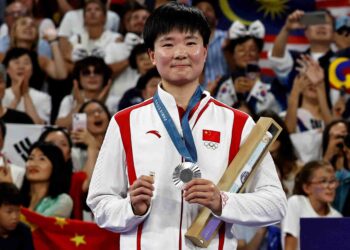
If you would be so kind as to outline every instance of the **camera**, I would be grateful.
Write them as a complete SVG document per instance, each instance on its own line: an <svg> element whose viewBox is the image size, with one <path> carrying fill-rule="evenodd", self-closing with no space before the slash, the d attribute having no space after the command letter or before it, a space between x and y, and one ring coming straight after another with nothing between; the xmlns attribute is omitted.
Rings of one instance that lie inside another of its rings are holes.
<svg viewBox="0 0 350 250"><path fill-rule="evenodd" d="M348 148L350 148L350 135L342 136L344 135L340 135L336 137L338 138L342 138L343 140L343 142L338 144L337 145L338 148L343 148L344 146L344 145Z"/></svg>

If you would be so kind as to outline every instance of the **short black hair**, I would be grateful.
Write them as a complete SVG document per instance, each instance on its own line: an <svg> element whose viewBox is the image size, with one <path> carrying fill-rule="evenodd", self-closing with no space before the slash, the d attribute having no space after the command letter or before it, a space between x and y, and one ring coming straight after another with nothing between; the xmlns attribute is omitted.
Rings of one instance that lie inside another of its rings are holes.
<svg viewBox="0 0 350 250"><path fill-rule="evenodd" d="M111 70L102 58L93 56L88 56L76 62L74 66L72 76L73 74L73 79L77 80L79 84L80 89L81 88L80 79L80 75L81 71L82 71L89 68L89 66L91 66L95 68L95 70L102 72L103 76L103 86L106 86L112 74Z"/></svg>
<svg viewBox="0 0 350 250"><path fill-rule="evenodd" d="M146 22L143 34L145 44L148 49L154 50L154 43L157 38L161 35L167 34L174 29L177 29L181 32L186 32L188 31L194 33L198 31L202 37L204 46L208 46L211 31L208 23L204 15L199 9L174 2L170 2L156 9L148 18Z"/></svg>
<svg viewBox="0 0 350 250"><path fill-rule="evenodd" d="M9 66L10 61L20 58L21 56L28 55L31 61L32 65L32 74L30 79L29 80L29 86L40 90L43 84L45 76L44 72L41 70L38 59L38 54L34 51L23 48L21 48L15 47L8 50L2 62L3 64L6 68L6 70ZM7 84L8 88L11 84L11 81L10 77L7 77Z"/></svg>
<svg viewBox="0 0 350 250"><path fill-rule="evenodd" d="M137 61L136 59L138 55L146 53L147 55L147 46L146 48L145 44L137 44L132 50L129 57L129 63L130 67L137 70Z"/></svg>
<svg viewBox="0 0 350 250"><path fill-rule="evenodd" d="M1 183L0 184L0 206L5 205L19 205L21 204L20 193L19 189L12 183L3 182Z"/></svg>
<svg viewBox="0 0 350 250"><path fill-rule="evenodd" d="M146 88L147 84L151 79L155 77L159 77L160 79L160 75L156 67L154 67L149 70L142 76L138 79L136 86L136 88L142 90Z"/></svg>
<svg viewBox="0 0 350 250"><path fill-rule="evenodd" d="M88 5L91 3L95 3L99 5L106 17L107 15L107 10L106 1L96 0L86 0L84 3L83 9L84 15L85 17L85 14L87 6Z"/></svg>

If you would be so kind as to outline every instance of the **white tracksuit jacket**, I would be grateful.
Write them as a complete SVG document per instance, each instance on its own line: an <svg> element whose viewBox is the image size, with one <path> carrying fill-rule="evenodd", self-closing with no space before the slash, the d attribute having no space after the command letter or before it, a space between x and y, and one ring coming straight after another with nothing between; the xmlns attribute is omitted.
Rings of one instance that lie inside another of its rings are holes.
<svg viewBox="0 0 350 250"><path fill-rule="evenodd" d="M120 249L132 250L141 249L164 249L168 250L177 249L200 249L183 237L200 209L199 205L187 203L182 197L181 191L173 184L172 179L173 170L183 160L173 144L153 104L153 98L140 104L118 112L111 120L92 175L87 201L95 216L97 224L102 227L115 232L120 232ZM227 166L254 125L253 120L247 115L237 110L230 108L210 97L208 93L204 91L205 95L197 106L189 121L198 154L198 165L202 174L202 178L218 183ZM248 188L249 193L241 194L227 193L228 199L219 218L225 221L225 231L213 239L208 249L236 249L237 243L234 224L257 226L263 226L279 222L286 213L286 198L277 175L272 158L268 153ZM141 217L133 214L128 193L128 188L134 180L143 175L149 175L150 171L155 171L154 194L151 205L147 213ZM168 93L158 87L159 96L170 114L178 130L182 134L178 109L174 98ZM203 130L219 131L220 135L220 142L213 147L208 146L208 141L203 140Z"/></svg>

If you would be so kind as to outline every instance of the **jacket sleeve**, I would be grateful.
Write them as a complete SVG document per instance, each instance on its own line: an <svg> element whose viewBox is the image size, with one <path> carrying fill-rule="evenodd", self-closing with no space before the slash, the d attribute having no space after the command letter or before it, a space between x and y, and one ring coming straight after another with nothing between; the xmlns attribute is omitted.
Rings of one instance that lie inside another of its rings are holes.
<svg viewBox="0 0 350 250"><path fill-rule="evenodd" d="M134 215L127 192L128 188L128 181L126 169L126 159L119 128L117 122L112 118L108 128L101 148L98 157L92 176L87 199L87 203L94 214L96 222L100 227L116 232L126 232L132 230L146 218L148 213L142 216Z"/></svg>
<svg viewBox="0 0 350 250"><path fill-rule="evenodd" d="M246 193L237 193L223 192L224 199L222 212L221 216L216 216L226 222L249 226L264 226L280 222L283 218L286 212L287 204L286 196L282 188L274 163L270 154L268 153L263 160L253 176L248 183ZM243 130L241 144L250 132L254 125L253 119L249 118L246 123Z"/></svg>

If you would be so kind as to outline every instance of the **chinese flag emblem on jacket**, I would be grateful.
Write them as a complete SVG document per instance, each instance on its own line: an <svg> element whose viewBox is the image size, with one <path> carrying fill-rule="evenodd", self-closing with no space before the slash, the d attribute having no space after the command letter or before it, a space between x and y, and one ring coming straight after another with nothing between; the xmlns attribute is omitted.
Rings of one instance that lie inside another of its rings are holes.
<svg viewBox="0 0 350 250"><path fill-rule="evenodd" d="M46 217L31 211L25 208L21 208L21 221L26 224L31 228L33 239L35 249L46 250L67 250L71 249L88 250L102 249L105 250L112 250L119 249L119 234L114 233L100 228L94 223L56 217Z"/></svg>

